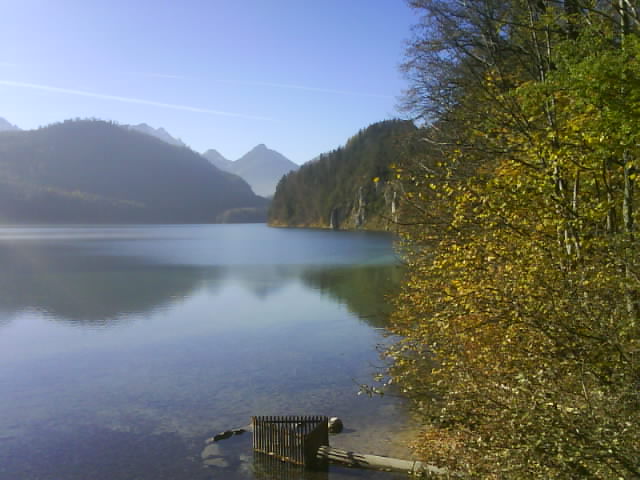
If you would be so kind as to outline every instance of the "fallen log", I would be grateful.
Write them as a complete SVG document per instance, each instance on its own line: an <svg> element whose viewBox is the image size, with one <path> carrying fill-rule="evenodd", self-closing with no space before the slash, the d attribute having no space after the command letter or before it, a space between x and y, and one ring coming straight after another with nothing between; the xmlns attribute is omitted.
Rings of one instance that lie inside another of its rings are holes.
<svg viewBox="0 0 640 480"><path fill-rule="evenodd" d="M451 475L451 473L446 469L427 464L417 461L404 460L381 456L357 453L328 446L320 446L317 452L317 459L339 464L350 467L367 469L391 471L407 473L415 475Z"/></svg>

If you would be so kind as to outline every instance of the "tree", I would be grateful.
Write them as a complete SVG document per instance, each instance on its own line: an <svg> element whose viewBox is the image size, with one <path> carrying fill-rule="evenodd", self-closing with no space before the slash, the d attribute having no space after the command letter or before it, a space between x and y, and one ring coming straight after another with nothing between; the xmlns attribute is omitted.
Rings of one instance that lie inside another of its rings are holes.
<svg viewBox="0 0 640 480"><path fill-rule="evenodd" d="M344 228L388 229L390 220L394 193L388 186L390 173L389 164L399 159L404 153L405 144L417 129L411 121L385 120L371 125L348 140L345 146L322 155L317 159L304 165L300 169L285 176L278 185L270 208L269 221L272 225L305 226Z"/></svg>
<svg viewBox="0 0 640 480"><path fill-rule="evenodd" d="M389 374L414 400L427 425L417 449L427 459L480 478L635 478L640 475L640 329L637 306L640 292L633 198L640 130L640 45L634 31L638 20L631 2L543 1L473 1L417 0L411 4L425 15L409 50L405 67L412 83L406 106L428 123L422 133L430 151L397 167L405 196L404 235L409 272L405 288L397 300L393 326L403 339L386 353L395 360Z"/></svg>

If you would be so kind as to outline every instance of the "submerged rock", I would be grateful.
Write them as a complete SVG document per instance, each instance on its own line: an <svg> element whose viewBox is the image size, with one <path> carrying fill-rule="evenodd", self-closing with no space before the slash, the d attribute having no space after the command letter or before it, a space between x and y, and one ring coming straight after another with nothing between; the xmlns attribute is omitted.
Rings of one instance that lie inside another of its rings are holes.
<svg viewBox="0 0 640 480"><path fill-rule="evenodd" d="M204 460L208 459L209 457L218 456L220 455L220 448L218 445L212 444L210 445L209 445L203 450L201 454L201 458Z"/></svg>
<svg viewBox="0 0 640 480"><path fill-rule="evenodd" d="M208 467L210 467L225 468L229 466L229 462L223 458L219 457L213 457L215 458L210 458L204 461L203 463Z"/></svg>

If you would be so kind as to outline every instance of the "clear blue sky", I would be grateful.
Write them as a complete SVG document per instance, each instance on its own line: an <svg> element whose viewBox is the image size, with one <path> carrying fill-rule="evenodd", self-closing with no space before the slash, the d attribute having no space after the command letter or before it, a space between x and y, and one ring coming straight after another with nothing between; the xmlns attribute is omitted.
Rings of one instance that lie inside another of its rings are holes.
<svg viewBox="0 0 640 480"><path fill-rule="evenodd" d="M345 142L353 133L375 121L398 116L396 105L405 83L398 69L415 16L403 0L39 0L3 1L0 16L0 116L26 130L69 118L101 118L129 124L145 123L163 127L199 152L215 147L227 158L237 159L258 143L264 143L300 164Z"/></svg>

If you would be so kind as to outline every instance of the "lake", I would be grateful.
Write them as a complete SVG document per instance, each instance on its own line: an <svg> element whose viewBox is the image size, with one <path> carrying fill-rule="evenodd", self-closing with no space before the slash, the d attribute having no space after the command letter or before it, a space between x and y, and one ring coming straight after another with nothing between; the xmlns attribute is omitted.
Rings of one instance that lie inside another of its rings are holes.
<svg viewBox="0 0 640 480"><path fill-rule="evenodd" d="M252 415L325 415L342 417L346 432L330 437L331 445L361 452L409 457L404 443L413 431L405 400L392 394L373 398L357 394L360 383L370 383L380 361L377 350L388 340L382 331L389 308L384 296L399 282L401 274L389 234L270 228L263 225L188 225L170 226L3 227L0 236L0 480L258 479L283 477L252 454L250 432L216 443L206 463L202 457L206 437L248 424ZM287 478L331 479L368 478L405 478L394 474L365 472L332 466L328 473L289 472Z"/></svg>

